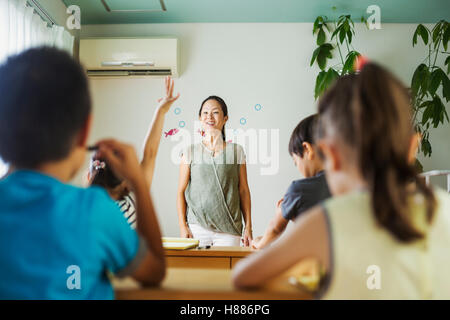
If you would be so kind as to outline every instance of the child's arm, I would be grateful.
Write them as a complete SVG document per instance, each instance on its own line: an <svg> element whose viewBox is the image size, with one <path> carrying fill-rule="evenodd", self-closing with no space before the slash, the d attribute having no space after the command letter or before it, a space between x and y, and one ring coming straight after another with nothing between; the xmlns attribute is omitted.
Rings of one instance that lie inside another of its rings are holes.
<svg viewBox="0 0 450 320"><path fill-rule="evenodd" d="M239 181L239 188L241 209L244 215L244 219L245 225L243 240L244 240L244 246L250 246L252 239L252 233L251 210L251 200L250 191L248 185L247 177L246 164L242 163L240 166Z"/></svg>
<svg viewBox="0 0 450 320"><path fill-rule="evenodd" d="M285 236L276 241L269 247L259 252L252 254L238 263L233 270L233 284L238 288L251 288L260 286L270 279L275 277L283 272L304 258L315 257L322 263L326 270L330 270L330 258L329 235L327 223L323 210L319 205L302 214L295 222L295 227L287 231Z"/></svg>
<svg viewBox="0 0 450 320"><path fill-rule="evenodd" d="M277 202L277 208L275 216L271 221L264 235L260 240L252 242L252 247L256 249L261 249L265 247L279 236L285 229L289 221L284 218L282 214L281 205L283 198Z"/></svg>
<svg viewBox="0 0 450 320"><path fill-rule="evenodd" d="M158 100L159 104L155 111L145 142L143 156L141 164L147 183L151 188L154 171L156 158L161 138L165 116L173 103L177 100L180 95L179 93L174 98L173 95L174 81L170 77L166 77L165 80L166 93L165 97Z"/></svg>
<svg viewBox="0 0 450 320"><path fill-rule="evenodd" d="M190 176L190 169L189 165L185 163L185 158L183 155L182 161L180 165L180 169L179 182L177 194L177 207L179 224L180 232L180 237L185 238L194 238L187 223L186 210L187 205L184 193L188 185Z"/></svg>
<svg viewBox="0 0 450 320"><path fill-rule="evenodd" d="M117 175L125 179L129 184L136 197L137 211L137 229L139 233L146 241L148 249L146 255L137 267L132 275L136 280L147 285L152 285L160 283L165 275L165 259L162 244L161 233L156 215L148 190L148 185L142 174L142 169L139 165L136 153L133 147L114 140L104 140L98 143L99 149L99 156L104 157Z"/></svg>

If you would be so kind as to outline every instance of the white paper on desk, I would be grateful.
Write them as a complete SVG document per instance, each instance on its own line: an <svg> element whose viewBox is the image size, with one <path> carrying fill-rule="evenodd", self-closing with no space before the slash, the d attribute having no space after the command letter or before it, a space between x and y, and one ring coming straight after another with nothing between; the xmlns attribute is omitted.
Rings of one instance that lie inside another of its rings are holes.
<svg viewBox="0 0 450 320"><path fill-rule="evenodd" d="M174 249L181 250L193 248L197 246L198 244L199 243L187 242L163 242L163 248L168 249Z"/></svg>

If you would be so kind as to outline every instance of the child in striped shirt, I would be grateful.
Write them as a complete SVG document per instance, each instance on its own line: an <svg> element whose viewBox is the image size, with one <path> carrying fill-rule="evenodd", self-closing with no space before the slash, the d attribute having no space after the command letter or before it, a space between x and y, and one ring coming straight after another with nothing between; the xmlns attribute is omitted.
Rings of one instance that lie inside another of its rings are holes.
<svg viewBox="0 0 450 320"><path fill-rule="evenodd" d="M136 229L136 208L134 195L130 190L125 181L119 177L118 178L109 167L104 159L98 157L96 152L91 160L88 176L89 185L96 185L105 188L110 196L115 200L131 227ZM156 156L162 133L165 115L168 111L173 103L179 98L180 94L173 96L174 82L170 77L166 77L165 81L166 93L165 97L158 100L159 104L156 110L145 142L143 159L141 165L144 175L149 187L151 187L155 165Z"/></svg>

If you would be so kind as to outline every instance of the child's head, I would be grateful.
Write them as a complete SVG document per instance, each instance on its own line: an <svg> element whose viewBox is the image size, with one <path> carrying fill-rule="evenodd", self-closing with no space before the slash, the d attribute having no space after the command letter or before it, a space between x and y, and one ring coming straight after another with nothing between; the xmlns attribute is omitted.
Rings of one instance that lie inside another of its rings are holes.
<svg viewBox="0 0 450 320"><path fill-rule="evenodd" d="M202 102L199 112L199 119L201 122L204 130L211 135L215 135L221 132L223 140L225 141L225 130L224 126L228 119L228 109L226 104L224 100L217 96L210 96Z"/></svg>
<svg viewBox="0 0 450 320"><path fill-rule="evenodd" d="M0 155L5 162L16 168L37 169L45 164L58 162L64 160L70 160L72 165L70 174L72 177L82 165L86 151L86 142L89 129L91 105L87 79L81 66L67 53L56 49L43 47L26 51L16 56L10 57L0 68Z"/></svg>
<svg viewBox="0 0 450 320"><path fill-rule="evenodd" d="M322 164L321 160L318 156L314 139L314 134L317 121L317 114L309 116L301 121L292 132L288 149L291 156L293 157L295 166L304 177L310 177L314 175L319 171L322 170Z"/></svg>
<svg viewBox="0 0 450 320"><path fill-rule="evenodd" d="M96 153L91 159L88 176L88 180L90 185L95 185L100 186L106 189L111 196L118 199L122 198L127 191L123 179L118 178L107 164L105 159L98 157Z"/></svg>
<svg viewBox="0 0 450 320"><path fill-rule="evenodd" d="M326 92L319 101L319 117L318 144L325 157L324 163L328 183L333 194L340 194L350 191L353 184L360 182L367 188L371 195L372 208L378 222L387 229L400 241L409 241L419 238L423 235L413 227L408 215L408 187L414 180L418 189L425 197L427 208L427 220L430 221L434 211L434 199L433 194L416 175L415 171L408 158L410 151L410 143L413 132L411 113L410 98L407 90L399 81L383 68L373 63L367 63L359 74L348 75L338 79L335 85Z"/></svg>

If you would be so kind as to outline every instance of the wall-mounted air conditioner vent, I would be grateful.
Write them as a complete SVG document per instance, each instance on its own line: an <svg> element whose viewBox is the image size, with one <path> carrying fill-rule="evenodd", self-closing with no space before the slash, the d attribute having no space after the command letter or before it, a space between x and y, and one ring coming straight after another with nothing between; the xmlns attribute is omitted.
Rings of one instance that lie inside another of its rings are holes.
<svg viewBox="0 0 450 320"><path fill-rule="evenodd" d="M89 38L80 40L80 61L86 69L88 75L94 77L146 76L161 76L170 75L174 77L178 77L178 46L177 39L133 38Z"/></svg>

